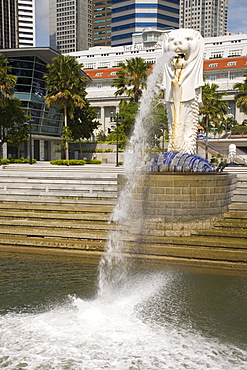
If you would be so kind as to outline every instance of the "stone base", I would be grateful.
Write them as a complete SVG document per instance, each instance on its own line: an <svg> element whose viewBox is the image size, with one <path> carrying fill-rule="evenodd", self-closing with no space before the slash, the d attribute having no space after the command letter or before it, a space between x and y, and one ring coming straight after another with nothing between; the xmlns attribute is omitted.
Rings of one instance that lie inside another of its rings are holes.
<svg viewBox="0 0 247 370"><path fill-rule="evenodd" d="M221 216L226 212L230 203L233 192L236 186L237 178L235 174L223 173L168 173L147 173L140 175L134 188L133 198L130 207L131 218L144 221L145 225L149 225L146 231L151 230L156 230L156 235L171 235L180 230L181 235L189 235L191 230L199 229L209 227L212 221ZM126 182L124 175L118 175L118 189L120 192Z"/></svg>

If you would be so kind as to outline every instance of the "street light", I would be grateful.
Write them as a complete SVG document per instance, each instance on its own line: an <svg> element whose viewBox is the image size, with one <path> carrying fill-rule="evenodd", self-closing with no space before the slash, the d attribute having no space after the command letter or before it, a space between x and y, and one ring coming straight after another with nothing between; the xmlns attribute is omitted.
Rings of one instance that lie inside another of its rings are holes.
<svg viewBox="0 0 247 370"><path fill-rule="evenodd" d="M165 137L165 130L166 126L164 125L161 126L162 134L162 153L164 153L164 149Z"/></svg>
<svg viewBox="0 0 247 370"><path fill-rule="evenodd" d="M32 127L32 122L35 120L31 119L28 121L29 125L29 164L32 165L32 129L31 131Z"/></svg>
<svg viewBox="0 0 247 370"><path fill-rule="evenodd" d="M116 167L120 166L119 165L118 158L119 145L118 134L118 130L119 122L123 122L124 121L124 117L118 115L120 114L116 113L114 116L112 111L111 114L110 120L111 122L115 122L116 124L116 139L117 143L116 150Z"/></svg>

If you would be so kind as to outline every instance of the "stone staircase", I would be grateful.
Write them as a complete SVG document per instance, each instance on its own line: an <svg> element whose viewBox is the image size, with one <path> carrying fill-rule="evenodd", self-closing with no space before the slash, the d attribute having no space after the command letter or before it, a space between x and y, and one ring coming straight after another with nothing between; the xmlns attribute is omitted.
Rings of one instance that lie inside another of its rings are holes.
<svg viewBox="0 0 247 370"><path fill-rule="evenodd" d="M79 179L84 182L93 180L94 184L87 183L87 189L79 194L75 192L70 193L52 189L53 195L39 188L28 188L33 195L26 194L26 198L22 198L23 188L19 192L8 189L9 181L6 190L10 194L4 193L4 188L0 194L0 246L1 250L7 249L33 251L33 247L40 252L59 250L67 251L72 250L79 253L86 253L91 256L102 256L109 232L117 227L114 223L109 223L110 215L116 203L116 190L111 189L116 179L118 170L108 167L108 172L94 167L93 169L84 170L84 176ZM125 241L124 253L132 258L146 258L163 262L187 264L198 266L222 267L231 269L246 270L247 264L247 176L239 174L238 182L229 211L225 214L223 219L216 222L212 228L199 230L192 235L180 237L174 236L142 235L125 227L118 237ZM72 186L71 181L78 181L78 170L73 169L63 170L65 176L60 175L64 181L62 187L69 183L68 188ZM45 177L49 184L54 185L51 171L48 175L43 169L38 184L49 186L41 181ZM29 184L37 178L37 170L31 170L27 178ZM114 181L104 184L105 188L102 192L102 180L106 179L115 178ZM7 171L3 170L1 174L1 184L4 184L3 179ZM68 177L68 172L76 174L76 179ZM95 190L87 191L91 185ZM100 183L100 191L97 186L96 182ZM17 171L13 170L13 174L17 175ZM51 170L57 177L56 171ZM71 194L77 194L73 198Z"/></svg>
<svg viewBox="0 0 247 370"><path fill-rule="evenodd" d="M63 202L80 204L86 199L114 199L116 203L117 193L117 174L124 170L120 167L115 167L111 165L96 165L74 166L53 166L48 163L39 163L34 165L8 165L3 168L0 173L0 201L39 202L65 203Z"/></svg>

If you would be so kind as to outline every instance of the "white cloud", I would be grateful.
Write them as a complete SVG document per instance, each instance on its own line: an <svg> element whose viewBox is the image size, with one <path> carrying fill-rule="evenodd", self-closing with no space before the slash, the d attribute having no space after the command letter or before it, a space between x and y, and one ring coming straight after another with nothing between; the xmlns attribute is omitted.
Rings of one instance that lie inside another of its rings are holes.
<svg viewBox="0 0 247 370"><path fill-rule="evenodd" d="M35 0L36 2L36 42L37 46L48 46L49 44L49 0Z"/></svg>

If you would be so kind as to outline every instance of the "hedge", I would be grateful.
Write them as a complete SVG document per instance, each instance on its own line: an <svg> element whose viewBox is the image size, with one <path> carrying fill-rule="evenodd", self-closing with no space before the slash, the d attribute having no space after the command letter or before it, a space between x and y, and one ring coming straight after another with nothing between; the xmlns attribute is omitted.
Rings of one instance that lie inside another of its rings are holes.
<svg viewBox="0 0 247 370"><path fill-rule="evenodd" d="M26 164L30 163L30 160L28 159L7 159L5 158L0 160L1 165L6 165L11 163L12 165L12 163L17 164ZM37 162L36 159L32 159L32 162L33 164Z"/></svg>
<svg viewBox="0 0 247 370"><path fill-rule="evenodd" d="M54 160L49 162L53 165L76 165L93 164L101 164L101 161L99 160Z"/></svg>

